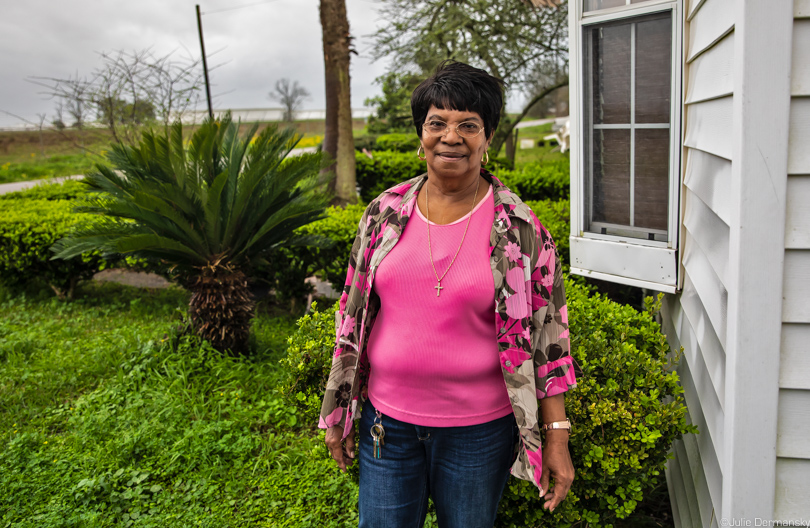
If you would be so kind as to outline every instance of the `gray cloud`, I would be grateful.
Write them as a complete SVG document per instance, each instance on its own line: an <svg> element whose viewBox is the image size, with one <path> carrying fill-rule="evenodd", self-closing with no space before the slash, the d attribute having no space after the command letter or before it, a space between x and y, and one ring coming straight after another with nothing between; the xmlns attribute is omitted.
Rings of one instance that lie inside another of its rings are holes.
<svg viewBox="0 0 810 528"><path fill-rule="evenodd" d="M219 65L211 75L216 108L241 108L278 106L267 96L276 80L285 76L298 81L313 95L302 107L312 109L325 108L321 31L317 0L280 0L229 11L218 10L254 3L258 0L138 0L131 2L108 0L28 0L22 1L0 0L0 73L0 108L34 121L37 113L53 114L54 104L40 93L42 89L26 81L31 76L64 77L77 74L88 74L100 64L98 52L150 48L160 55L176 49L179 56L188 53L200 56L194 5L201 3L206 45L211 64ZM379 3L372 0L346 0L351 27L360 56L352 56L352 104L361 108L364 99L381 92L373 80L385 71L386 61L371 62L369 55L370 35L381 24L377 12ZM19 124L18 120L0 114L0 126Z"/></svg>

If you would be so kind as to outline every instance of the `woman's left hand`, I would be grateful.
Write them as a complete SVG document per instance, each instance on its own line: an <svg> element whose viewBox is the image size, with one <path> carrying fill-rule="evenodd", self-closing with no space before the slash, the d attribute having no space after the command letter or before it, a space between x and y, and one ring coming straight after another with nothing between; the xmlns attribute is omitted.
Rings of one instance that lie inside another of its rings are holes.
<svg viewBox="0 0 810 528"><path fill-rule="evenodd" d="M574 469L568 448L568 430L551 430L546 432L546 439L542 452L542 474L540 482L541 494L545 501L543 507L552 512L566 496L574 479ZM549 489L550 478L554 478L554 485Z"/></svg>

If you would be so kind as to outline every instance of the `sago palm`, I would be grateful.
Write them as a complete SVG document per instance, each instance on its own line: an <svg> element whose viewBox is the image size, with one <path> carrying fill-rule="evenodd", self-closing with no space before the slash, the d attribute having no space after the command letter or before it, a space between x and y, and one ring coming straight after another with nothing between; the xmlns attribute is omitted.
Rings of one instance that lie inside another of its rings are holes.
<svg viewBox="0 0 810 528"><path fill-rule="evenodd" d="M110 167L100 166L84 180L92 193L76 210L99 215L95 221L81 226L53 246L54 258L69 258L96 248L109 256L131 255L167 265L173 278L192 293L189 312L193 330L222 351L245 352L254 308L248 287L248 279L252 271L282 246L307 242L296 238L295 229L321 217L329 198L321 192L324 183L319 177L320 153L287 157L299 139L293 131L267 127L254 138L257 125L240 137L237 125L227 116L220 120L208 120L192 135L188 144L184 144L182 124L177 123L162 133L145 132L137 146L114 145L108 155Z"/></svg>

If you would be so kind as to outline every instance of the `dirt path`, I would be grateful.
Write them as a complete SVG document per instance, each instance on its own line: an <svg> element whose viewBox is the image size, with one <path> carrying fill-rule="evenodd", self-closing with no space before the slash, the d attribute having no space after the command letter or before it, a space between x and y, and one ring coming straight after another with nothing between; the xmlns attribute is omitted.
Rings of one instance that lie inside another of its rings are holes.
<svg viewBox="0 0 810 528"><path fill-rule="evenodd" d="M30 188L43 183L60 183L70 179L79 179L85 177L82 175L72 175L74 176L69 176L32 180L0 184L0 194L15 192Z"/></svg>
<svg viewBox="0 0 810 528"><path fill-rule="evenodd" d="M161 276L153 273L142 272L120 269L108 269L96 273L93 277L93 281L104 282L115 282L130 286L145 288L167 288L173 284Z"/></svg>

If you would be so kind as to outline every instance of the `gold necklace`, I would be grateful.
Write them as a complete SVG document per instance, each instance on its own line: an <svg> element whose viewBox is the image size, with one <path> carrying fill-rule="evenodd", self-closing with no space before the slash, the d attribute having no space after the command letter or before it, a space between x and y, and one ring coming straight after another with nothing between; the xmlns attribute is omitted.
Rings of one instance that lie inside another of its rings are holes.
<svg viewBox="0 0 810 528"><path fill-rule="evenodd" d="M433 288L437 289L437 297L440 297L440 291L445 288L441 286L441 282L452 266L463 244L472 216L472 212L475 207L475 203L477 198L477 193L479 189L481 176L479 176L470 213L461 241L457 250L446 270L440 277L437 272L435 266L432 256L430 233L429 206L429 199L428 182L425 183L426 201L426 210L428 229L428 240L430 261L437 281L437 286Z"/></svg>

